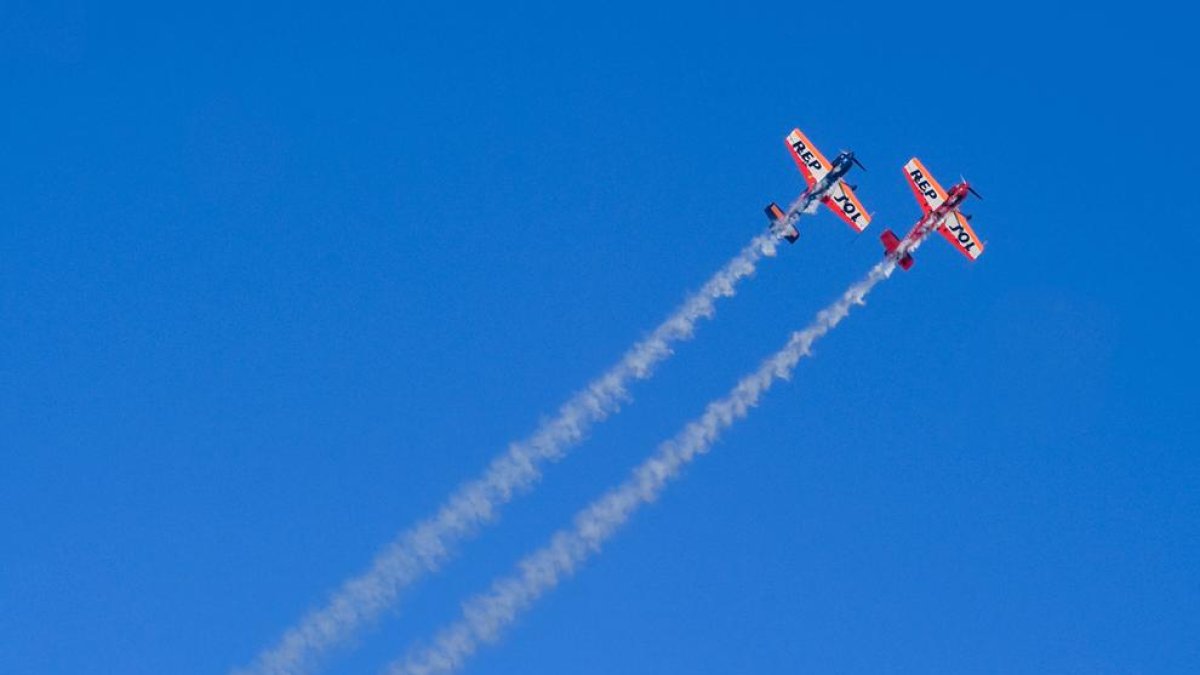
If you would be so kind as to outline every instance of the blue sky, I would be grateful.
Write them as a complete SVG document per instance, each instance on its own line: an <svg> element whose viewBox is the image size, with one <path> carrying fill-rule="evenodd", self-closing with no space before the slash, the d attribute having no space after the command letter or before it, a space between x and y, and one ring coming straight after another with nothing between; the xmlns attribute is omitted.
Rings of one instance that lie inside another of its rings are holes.
<svg viewBox="0 0 1200 675"><path fill-rule="evenodd" d="M908 228L919 213L899 169L915 153L946 185L964 173L987 199L968 207L989 251L973 266L939 241L922 248L915 268L888 281L755 411L583 570L471 663L470 673L991 672L1194 672L1200 664L1200 503L1195 374L1196 131L1194 9L1145 6L1136 14L1052 3L984 9L965 3L883 7L779 4L735 7L532 3L435 9L384 3L207 3L202 7L17 0L0 8L5 100L0 128L0 533L0 670L17 673L212 673L244 663L389 540L616 358L760 229L764 203L793 199L803 185L780 139L798 125L828 154L853 147L870 171L853 177L876 222L859 238L828 213L805 220L802 241L768 262L613 419L439 575L413 589L398 612L328 663L327 673L372 672L456 616L458 601L483 588L777 347L880 257L879 231Z"/></svg>

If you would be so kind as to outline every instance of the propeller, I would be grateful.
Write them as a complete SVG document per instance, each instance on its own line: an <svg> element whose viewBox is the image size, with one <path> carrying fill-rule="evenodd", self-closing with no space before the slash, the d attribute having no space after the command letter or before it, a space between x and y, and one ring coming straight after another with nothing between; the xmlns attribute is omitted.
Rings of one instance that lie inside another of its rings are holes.
<svg viewBox="0 0 1200 675"><path fill-rule="evenodd" d="M982 196L973 188L965 178L965 177L960 174L960 182L967 184L967 188L969 192L975 196L978 200L983 200Z"/></svg>
<svg viewBox="0 0 1200 675"><path fill-rule="evenodd" d="M856 165L863 170L866 171L866 167L858 160L853 151L849 150L843 148L839 150L839 154L843 157L847 157Z"/></svg>

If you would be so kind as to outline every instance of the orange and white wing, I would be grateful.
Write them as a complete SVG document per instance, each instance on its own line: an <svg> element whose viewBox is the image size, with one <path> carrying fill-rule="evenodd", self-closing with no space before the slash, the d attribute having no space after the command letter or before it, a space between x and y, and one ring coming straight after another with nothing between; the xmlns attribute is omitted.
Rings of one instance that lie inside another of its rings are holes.
<svg viewBox="0 0 1200 675"><path fill-rule="evenodd" d="M943 222L938 228L939 232L966 257L972 260L976 259L983 253L984 244L977 236L962 213L953 210L947 216Z"/></svg>
<svg viewBox="0 0 1200 675"><path fill-rule="evenodd" d="M839 181L831 187L826 196L821 201L857 232L862 232L869 224L872 218L855 195L851 187L844 181Z"/></svg>
<svg viewBox="0 0 1200 675"><path fill-rule="evenodd" d="M811 188L828 174L832 167L830 163L797 127L784 139L794 160L805 178L807 185Z"/></svg>
<svg viewBox="0 0 1200 675"><path fill-rule="evenodd" d="M919 160L914 157L904 167L907 180L917 200L921 205L924 213L928 213L942 205L947 200L947 194Z"/></svg>

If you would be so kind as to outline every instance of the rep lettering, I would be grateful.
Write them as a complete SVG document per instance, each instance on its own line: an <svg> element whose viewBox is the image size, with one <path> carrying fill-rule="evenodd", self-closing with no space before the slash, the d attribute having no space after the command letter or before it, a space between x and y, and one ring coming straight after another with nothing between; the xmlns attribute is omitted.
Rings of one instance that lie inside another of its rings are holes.
<svg viewBox="0 0 1200 675"><path fill-rule="evenodd" d="M812 151L806 146L802 140L798 139L794 139L791 144L793 149L796 154L806 166L814 169L818 169L822 167L821 163L816 158Z"/></svg>
<svg viewBox="0 0 1200 675"><path fill-rule="evenodd" d="M928 180L924 176L922 171L918 170L911 170L910 176L914 184L921 193L929 199L937 199L939 195Z"/></svg>

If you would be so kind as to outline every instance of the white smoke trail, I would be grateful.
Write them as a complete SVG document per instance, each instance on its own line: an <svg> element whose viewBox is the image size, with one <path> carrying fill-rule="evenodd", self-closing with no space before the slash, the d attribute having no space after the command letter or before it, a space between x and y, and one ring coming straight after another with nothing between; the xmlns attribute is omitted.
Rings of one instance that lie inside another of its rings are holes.
<svg viewBox="0 0 1200 675"><path fill-rule="evenodd" d="M713 317L716 299L733 296L738 282L753 273L762 257L774 255L776 237L768 232L756 237L644 339L633 346L617 363L562 405L556 416L540 425L529 438L511 444L506 452L493 460L482 475L458 487L433 516L411 527L385 547L365 572L344 582L323 606L310 612L285 632L278 643L260 653L246 669L234 672L268 675L291 675L311 670L324 652L346 641L395 603L401 591L426 573L435 570L452 555L454 547L497 516L497 509L540 480L542 464L560 459L568 448L580 441L593 424L614 413L627 398L626 386L630 380L648 378L654 367L670 355L673 344L691 337L697 320Z"/></svg>
<svg viewBox="0 0 1200 675"><path fill-rule="evenodd" d="M721 432L746 415L777 379L787 379L802 356L809 354L812 344L839 324L855 304L863 304L867 294L894 271L896 263L886 260L877 264L864 279L851 286L838 300L820 312L810 326L792 335L785 347L762 363L756 371L742 379L727 396L709 404L704 413L637 467L627 480L578 513L572 527L556 532L548 545L521 560L514 575L496 581L488 591L464 603L461 619L439 633L428 648L413 651L386 669L387 675L425 675L457 671L478 648L480 641L492 642L526 609L565 578L571 576L582 562L600 551L601 547L642 505L654 501L669 482L695 457L708 451Z"/></svg>

